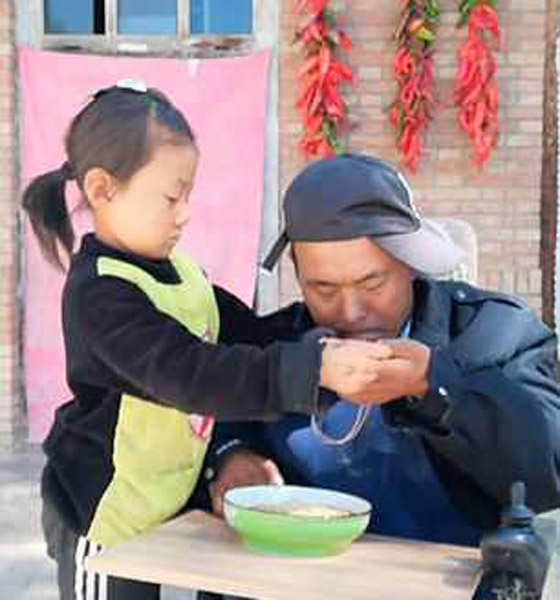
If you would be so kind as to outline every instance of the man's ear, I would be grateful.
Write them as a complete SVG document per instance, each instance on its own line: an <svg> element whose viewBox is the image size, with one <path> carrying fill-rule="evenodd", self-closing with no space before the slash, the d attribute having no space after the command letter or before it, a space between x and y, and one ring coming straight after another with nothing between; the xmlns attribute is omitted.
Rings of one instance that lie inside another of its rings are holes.
<svg viewBox="0 0 560 600"><path fill-rule="evenodd" d="M93 168L86 172L84 180L83 188L89 204L92 208L98 208L111 201L117 188L116 180L109 172L102 168Z"/></svg>

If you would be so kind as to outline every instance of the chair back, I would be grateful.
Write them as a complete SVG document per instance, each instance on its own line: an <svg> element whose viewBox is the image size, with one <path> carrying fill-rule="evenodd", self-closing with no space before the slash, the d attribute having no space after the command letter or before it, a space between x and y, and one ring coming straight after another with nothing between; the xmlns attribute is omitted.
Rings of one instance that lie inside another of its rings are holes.
<svg viewBox="0 0 560 600"><path fill-rule="evenodd" d="M465 251L465 258L453 271L448 274L444 274L441 278L447 278L464 280L472 284L476 284L478 275L478 244L476 232L470 223L462 219L456 218L439 217L430 219L445 230L457 246Z"/></svg>

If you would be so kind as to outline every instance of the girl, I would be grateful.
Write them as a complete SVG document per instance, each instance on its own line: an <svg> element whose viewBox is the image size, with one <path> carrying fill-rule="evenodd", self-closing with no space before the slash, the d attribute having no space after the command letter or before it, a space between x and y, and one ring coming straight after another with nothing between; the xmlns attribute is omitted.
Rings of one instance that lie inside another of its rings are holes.
<svg viewBox="0 0 560 600"><path fill-rule="evenodd" d="M272 343L274 320L259 320L226 291L210 286L200 268L189 258L171 253L189 217L189 196L194 183L199 154L192 130L182 114L157 90L116 86L99 91L72 121L65 139L67 159L61 168L35 178L24 193L24 205L46 258L61 268L65 261L59 246L71 257L62 302L68 384L75 398L58 410L54 424L44 444L47 460L42 479L43 523L49 552L57 561L61 600L103 597L115 600L159 598L158 587L109 577L105 587L83 571L85 556L142 532L173 516L185 505L197 481L214 419L274 419L284 412L309 413L316 411L319 385L360 401L375 364L375 346L364 342L338 341L322 343L317 334L298 342ZM75 180L93 214L94 232L85 236L77 253L71 256L75 238L65 201L65 183ZM245 344L226 344L235 341L260 343L263 349Z"/></svg>

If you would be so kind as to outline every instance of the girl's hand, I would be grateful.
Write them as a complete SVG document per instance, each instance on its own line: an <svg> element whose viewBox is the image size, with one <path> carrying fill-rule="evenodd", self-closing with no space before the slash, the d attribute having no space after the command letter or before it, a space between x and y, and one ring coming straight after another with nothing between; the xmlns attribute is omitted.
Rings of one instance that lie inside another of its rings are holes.
<svg viewBox="0 0 560 600"><path fill-rule="evenodd" d="M371 393L371 387L379 378L380 363L392 356L391 348L380 342L374 342L361 340L330 338L324 338L322 341L324 345L320 381L321 386L331 389L341 396L362 403L376 402Z"/></svg>

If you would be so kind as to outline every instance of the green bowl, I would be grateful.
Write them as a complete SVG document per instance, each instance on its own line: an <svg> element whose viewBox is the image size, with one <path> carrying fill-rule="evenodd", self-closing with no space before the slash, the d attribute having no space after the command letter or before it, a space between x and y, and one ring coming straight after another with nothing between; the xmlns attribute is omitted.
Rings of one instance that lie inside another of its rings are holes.
<svg viewBox="0 0 560 600"><path fill-rule="evenodd" d="M237 531L247 548L261 553L292 556L327 556L341 553L349 547L352 542L364 532L370 520L371 506L369 502L353 495L325 489L283 485L265 485L235 488L227 492L224 501L225 518L229 525ZM318 507L327 507L332 516L312 514ZM293 514L283 511L287 508L303 510L311 514ZM334 514L343 510L345 514Z"/></svg>

